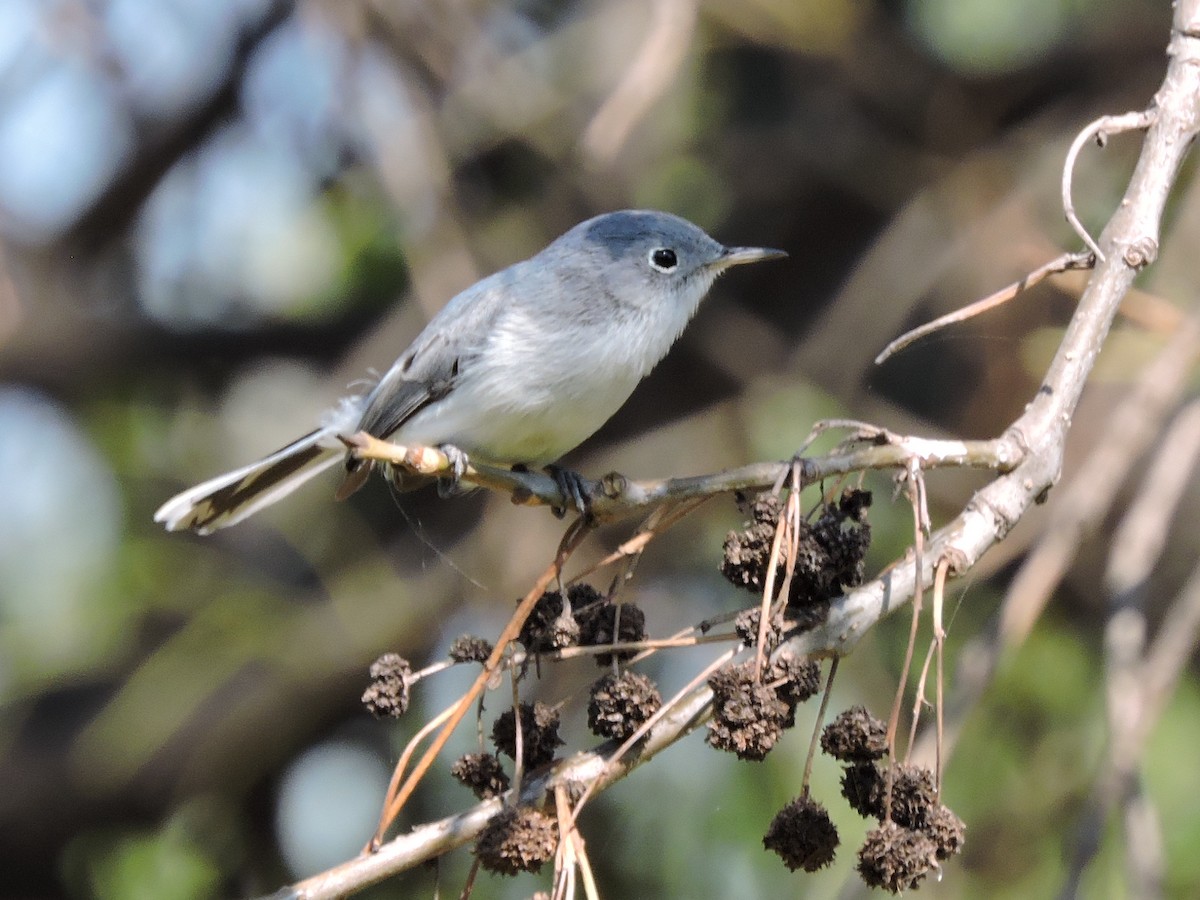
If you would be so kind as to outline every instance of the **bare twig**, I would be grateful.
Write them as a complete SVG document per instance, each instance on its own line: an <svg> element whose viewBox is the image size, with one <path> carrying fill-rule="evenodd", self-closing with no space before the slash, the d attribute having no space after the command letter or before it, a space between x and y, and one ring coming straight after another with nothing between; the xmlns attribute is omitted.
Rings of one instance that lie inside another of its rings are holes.
<svg viewBox="0 0 1200 900"><path fill-rule="evenodd" d="M1065 253L1028 273L1020 279L984 298L909 331L889 343L875 358L875 364L881 364L897 352L932 333L950 325L961 323L1001 305L1038 284L1049 276L1072 270L1091 268L1093 261L1093 253Z"/></svg>
<svg viewBox="0 0 1200 900"><path fill-rule="evenodd" d="M1062 202L1066 219L1097 260L1103 262L1105 258L1101 248L1080 221L1075 210L1072 197L1072 186L1074 170L1077 158L1083 147L1088 141L1094 139L1101 148L1105 145L1110 135L1127 131L1146 129L1153 120L1153 110L1131 112L1121 115L1105 115L1090 123L1081 130L1073 141L1066 155L1061 184Z"/></svg>

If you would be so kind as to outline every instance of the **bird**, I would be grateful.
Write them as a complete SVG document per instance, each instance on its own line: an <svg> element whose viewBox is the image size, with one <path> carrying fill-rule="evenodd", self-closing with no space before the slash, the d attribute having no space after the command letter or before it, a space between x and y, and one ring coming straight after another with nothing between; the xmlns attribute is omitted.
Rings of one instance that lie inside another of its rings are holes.
<svg viewBox="0 0 1200 900"><path fill-rule="evenodd" d="M535 255L484 278L450 299L369 391L346 397L321 417L319 427L261 459L187 489L165 502L153 517L168 530L205 534L236 524L342 461L345 473L338 499L355 492L375 465L350 454L342 438L359 432L398 443L442 448L460 474L468 458L511 467L546 467L577 506L586 506L579 476L550 465L588 438L615 413L680 336L718 276L732 267L786 256L785 251L758 247L726 247L683 217L655 210L623 210L597 215L571 228ZM401 490L410 490L432 480L391 469L391 480Z"/></svg>

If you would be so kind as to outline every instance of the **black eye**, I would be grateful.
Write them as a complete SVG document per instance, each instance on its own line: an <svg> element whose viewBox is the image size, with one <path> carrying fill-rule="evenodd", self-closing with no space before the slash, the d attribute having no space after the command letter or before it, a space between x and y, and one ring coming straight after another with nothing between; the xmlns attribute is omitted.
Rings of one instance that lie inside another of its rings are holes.
<svg viewBox="0 0 1200 900"><path fill-rule="evenodd" d="M653 266L661 271L668 271L674 269L678 263L677 257L675 252L668 248L656 248L650 252L650 261Z"/></svg>

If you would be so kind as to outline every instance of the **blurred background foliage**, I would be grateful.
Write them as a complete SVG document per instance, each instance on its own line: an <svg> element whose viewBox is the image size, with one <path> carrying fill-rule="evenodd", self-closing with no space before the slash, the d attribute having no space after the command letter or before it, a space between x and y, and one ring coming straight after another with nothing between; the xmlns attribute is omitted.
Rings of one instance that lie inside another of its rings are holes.
<svg viewBox="0 0 1200 900"><path fill-rule="evenodd" d="M357 704L370 660L393 649L423 665L463 632L492 635L554 549L561 523L493 496L392 498L380 483L337 505L327 482L209 539L161 533L150 517L179 488L272 449L305 430L349 384L387 366L440 304L482 275L530 254L575 222L606 209L650 205L691 217L724 242L786 247L788 262L739 271L721 283L681 342L617 417L568 461L586 472L658 478L789 456L817 417L854 416L904 431L984 437L998 433L1030 396L1084 278L1067 276L985 319L940 335L878 368L870 360L900 330L992 291L1075 243L1062 221L1056 182L1070 137L1094 115L1145 106L1163 74L1170 4L1148 0L444 0L2 0L0 29L0 894L27 897L210 897L261 893L353 855L369 834L397 747L463 686L458 672L422 687L409 717L395 727L369 721ZM935 896L1048 897L1059 887L1104 741L1099 672L1099 536L1044 620L969 718L947 772L945 799L969 824L966 853L921 892ZM850 871L864 826L837 796L837 767L819 760L815 786L844 833L838 864L819 876L792 876L760 844L771 815L796 792L807 739L805 719L763 765L739 764L692 737L595 803L581 823L605 897L845 896L863 892ZM715 502L652 547L631 589L657 635L749 602L716 573L722 537L740 519L731 502ZM1200 894L1197 745L1200 695L1189 681L1153 739L1147 768L1166 837L1170 895ZM992 618L1009 567L1037 533L1036 514L955 591L949 659ZM833 708L861 702L886 713L908 624L889 620L844 665ZM1146 300L1191 301L1200 202L1185 179L1159 264L1145 279ZM1131 137L1083 156L1075 193L1084 221L1100 225L1119 197L1138 141ZM1071 434L1083 449L1148 349L1121 323ZM374 890L373 897L456 895L470 857L465 852ZM577 693L593 667L551 666L536 690L566 704L569 747L589 746ZM910 514L876 478L876 570L908 544ZM1108 835L1085 883L1088 897L1121 897L1119 845ZM442 772L419 797L409 822L445 815L471 802ZM1167 597L1197 555L1195 530L1180 530L1156 579ZM935 523L966 497L979 476L934 474ZM708 656L692 650L650 664L667 691L686 682ZM529 896L544 879L484 882L479 896ZM597 557L626 533L613 527L594 543Z"/></svg>

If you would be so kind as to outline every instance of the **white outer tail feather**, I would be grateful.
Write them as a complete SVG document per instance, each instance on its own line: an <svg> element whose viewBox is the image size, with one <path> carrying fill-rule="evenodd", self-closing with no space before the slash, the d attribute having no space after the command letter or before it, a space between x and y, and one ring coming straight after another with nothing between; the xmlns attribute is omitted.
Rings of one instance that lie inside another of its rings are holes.
<svg viewBox="0 0 1200 900"><path fill-rule="evenodd" d="M157 510L153 520L164 524L169 531L190 530L203 534L238 523L262 508L277 501L344 458L346 449L337 439L337 431L327 426L308 434L265 458L197 485L171 498ZM301 467L277 480L271 477L272 470L299 454L311 451L316 446L323 451ZM246 497L223 511L216 512L213 505L214 495L240 483L239 491L248 491ZM256 482L263 482L261 491L250 490Z"/></svg>

